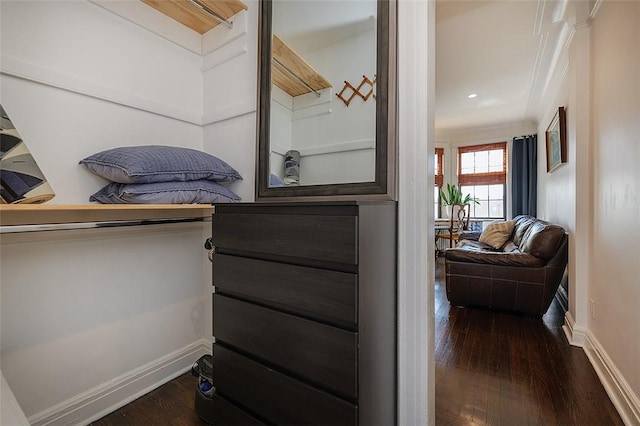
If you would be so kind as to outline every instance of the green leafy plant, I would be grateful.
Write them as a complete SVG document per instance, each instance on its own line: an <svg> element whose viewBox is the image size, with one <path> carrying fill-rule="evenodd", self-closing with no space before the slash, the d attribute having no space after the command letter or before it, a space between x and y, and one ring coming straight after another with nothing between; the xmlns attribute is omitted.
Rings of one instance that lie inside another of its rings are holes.
<svg viewBox="0 0 640 426"><path fill-rule="evenodd" d="M464 204L472 204L470 203L481 204L477 198L471 196L471 194L467 194L463 196L462 191L460 185L452 185L448 183L446 187L446 192L444 189L440 191L440 195L442 200L443 205Z"/></svg>

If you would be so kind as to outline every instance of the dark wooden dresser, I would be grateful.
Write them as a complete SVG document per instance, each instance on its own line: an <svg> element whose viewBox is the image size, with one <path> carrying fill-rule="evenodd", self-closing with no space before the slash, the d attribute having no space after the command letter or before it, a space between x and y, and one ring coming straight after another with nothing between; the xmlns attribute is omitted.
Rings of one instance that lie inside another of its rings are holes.
<svg viewBox="0 0 640 426"><path fill-rule="evenodd" d="M214 398L212 403L214 425L276 424L281 425L394 425L396 421L396 205L392 202L325 202L319 203L248 203L216 205L213 217L213 270Z"/></svg>

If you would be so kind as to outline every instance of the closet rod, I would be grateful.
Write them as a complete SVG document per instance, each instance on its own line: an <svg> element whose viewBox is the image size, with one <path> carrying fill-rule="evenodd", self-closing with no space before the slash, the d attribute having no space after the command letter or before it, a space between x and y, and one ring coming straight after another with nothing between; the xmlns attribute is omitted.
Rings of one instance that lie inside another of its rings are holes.
<svg viewBox="0 0 640 426"><path fill-rule="evenodd" d="M78 222L72 223L50 224L28 225L20 225L0 226L0 234L10 234L32 232L52 231L79 230L116 227L133 226L159 225L183 223L198 222L207 222L211 220L210 218L178 218L174 219L156 219L134 220L113 221L93 222Z"/></svg>
<svg viewBox="0 0 640 426"><path fill-rule="evenodd" d="M233 22L231 22L217 14L217 13L209 8L198 0L189 0L189 2L199 8L219 22L225 24L230 30L233 26Z"/></svg>
<svg viewBox="0 0 640 426"><path fill-rule="evenodd" d="M315 93L317 97L321 97L321 94L288 68L277 59L274 56L273 61L273 62L290 75L302 84L307 88Z"/></svg>

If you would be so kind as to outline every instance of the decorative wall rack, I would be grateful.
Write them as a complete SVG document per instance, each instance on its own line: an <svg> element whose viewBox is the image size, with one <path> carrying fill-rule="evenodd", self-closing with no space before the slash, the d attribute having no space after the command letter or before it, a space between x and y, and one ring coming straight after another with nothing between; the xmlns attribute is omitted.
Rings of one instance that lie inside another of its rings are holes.
<svg viewBox="0 0 640 426"><path fill-rule="evenodd" d="M344 81L344 85L340 92L335 95L342 100L344 104L348 107L352 100L357 96L361 98L365 102L371 97L376 98L374 91L374 85L376 81L376 77L375 74L373 80L369 79L365 74L360 82L356 88L349 81ZM350 90L349 96L344 95Z"/></svg>

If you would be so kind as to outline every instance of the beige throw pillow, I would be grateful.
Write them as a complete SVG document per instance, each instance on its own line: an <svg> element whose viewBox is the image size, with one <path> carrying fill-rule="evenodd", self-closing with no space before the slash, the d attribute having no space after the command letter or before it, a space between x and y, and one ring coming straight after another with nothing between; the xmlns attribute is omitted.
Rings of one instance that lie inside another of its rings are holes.
<svg viewBox="0 0 640 426"><path fill-rule="evenodd" d="M500 249L507 241L510 237L515 226L515 220L509 220L507 221L495 221L486 226L479 237L480 242L487 244L496 249Z"/></svg>

